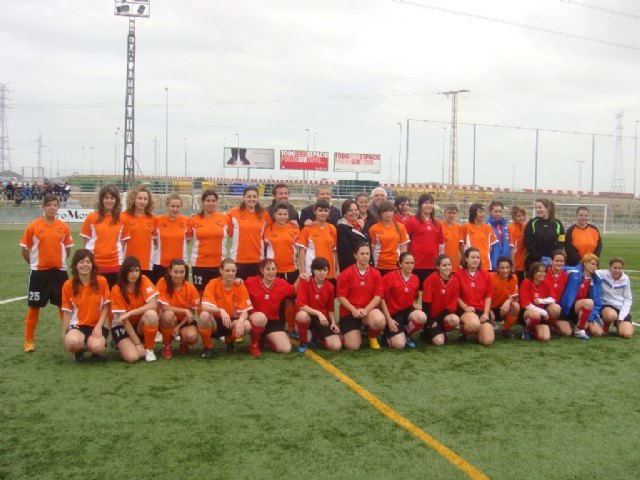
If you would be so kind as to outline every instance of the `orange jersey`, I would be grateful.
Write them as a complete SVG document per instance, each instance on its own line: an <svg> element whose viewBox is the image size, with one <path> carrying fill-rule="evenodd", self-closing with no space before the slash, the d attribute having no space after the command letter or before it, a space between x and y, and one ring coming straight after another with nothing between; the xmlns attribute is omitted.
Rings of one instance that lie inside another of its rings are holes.
<svg viewBox="0 0 640 480"><path fill-rule="evenodd" d="M121 221L129 224L130 233L130 237L127 243L125 254L127 256L135 256L140 262L141 266L141 270L151 270L153 267L153 242L157 225L157 218L152 215L146 215L138 216L124 211L121 215Z"/></svg>
<svg viewBox="0 0 640 480"><path fill-rule="evenodd" d="M156 230L156 246L154 254L154 264L169 268L168 267L172 259L179 258L187 262L187 233L189 218L183 215L177 216L175 220L171 220L167 215L161 215L157 217Z"/></svg>
<svg viewBox="0 0 640 480"><path fill-rule="evenodd" d="M167 283L164 277L157 282L157 287L159 294L159 302L176 308L197 310L200 306L200 296L194 285L189 282L185 281L179 290L174 288L173 293L169 294L167 290ZM177 314L178 319L181 320L184 318L184 314Z"/></svg>
<svg viewBox="0 0 640 480"><path fill-rule="evenodd" d="M78 296L73 294L73 281L70 279L65 282L62 289L62 310L71 313L71 318L69 326L95 326L98 322L103 306L110 302L110 293L107 280L102 275L97 275L98 290L94 291L90 285L86 285L80 284Z"/></svg>
<svg viewBox="0 0 640 480"><path fill-rule="evenodd" d="M406 228L402 223L393 223L386 227L383 222L379 222L369 228L369 235L371 242L374 262L374 266L379 269L388 270L397 269L400 250L400 246L410 243Z"/></svg>
<svg viewBox="0 0 640 480"><path fill-rule="evenodd" d="M225 288L220 277L209 281L205 288L202 299L202 305L208 305L218 309L225 310L230 317L237 318L241 312L247 311L253 309L249 296L249 294L244 284L238 285L234 284L228 289Z"/></svg>
<svg viewBox="0 0 640 480"><path fill-rule="evenodd" d="M319 257L323 257L329 261L329 269L328 278L336 278L335 271L334 252L337 247L337 232L336 227L327 222L322 229L316 224L304 227L301 231L295 244L306 249L305 264L306 272L300 272L312 275L311 268L311 264L314 258Z"/></svg>
<svg viewBox="0 0 640 480"><path fill-rule="evenodd" d="M231 228L231 223L230 219L226 214L219 212L215 212L211 217L202 217L198 214L194 214L189 220L187 234L188 239L193 238L194 243L191 254L191 263L192 267L219 267L226 254L226 246L229 236Z"/></svg>
<svg viewBox="0 0 640 480"><path fill-rule="evenodd" d="M524 241L524 232L526 225L514 222L512 222L508 225L507 229L510 240L510 245L514 250L514 265L515 271L519 272L524 271L525 267L524 268L525 253L526 253Z"/></svg>
<svg viewBox="0 0 640 480"><path fill-rule="evenodd" d="M114 285L111 291L111 307L112 313L122 313L142 307L146 303L159 295L159 293L155 286L145 275L141 275L140 289L137 295L132 292L128 292L129 302L126 302L118 284ZM136 316L134 317L129 317L132 323L137 322L141 316Z"/></svg>
<svg viewBox="0 0 640 480"><path fill-rule="evenodd" d="M491 308L493 309L498 308L512 295L518 294L518 280L516 276L512 274L509 275L509 278L505 279L499 276L497 272L491 272L490 275L492 287L492 297Z"/></svg>
<svg viewBox="0 0 640 480"><path fill-rule="evenodd" d="M440 222L444 238L444 253L451 258L452 272L457 272L460 268L460 243L464 243L464 235L462 225L455 223L453 225L449 226L445 221Z"/></svg>
<svg viewBox="0 0 640 480"><path fill-rule="evenodd" d="M31 223L25 231L20 241L20 245L29 251L30 261L30 270L42 270L55 269L66 270L67 248L73 247L73 241L68 225L60 220L56 219L49 225L44 218L38 218Z"/></svg>
<svg viewBox="0 0 640 480"><path fill-rule="evenodd" d="M130 231L128 223L121 220L117 224L112 224L112 215L105 215L101 223L96 223L99 215L98 212L93 212L86 217L80 231L80 235L87 239L86 248L94 253L95 263L100 267L117 268L122 264L124 254L122 246L122 242L130 239Z"/></svg>
<svg viewBox="0 0 640 480"><path fill-rule="evenodd" d="M462 226L465 249L472 247L478 248L480 252L481 264L480 268L487 271L491 269L490 252L490 246L498 242L498 241L492 228L489 224L482 224L478 226L468 222Z"/></svg>
<svg viewBox="0 0 640 480"><path fill-rule="evenodd" d="M264 239L266 247L266 258L270 258L274 259L278 273L289 273L297 270L296 259L296 248L295 243L300 232L299 228L295 226L290 221L280 228L275 222L265 228Z"/></svg>
<svg viewBox="0 0 640 480"><path fill-rule="evenodd" d="M242 210L238 207L234 207L228 212L232 225L232 242L230 255L232 259L239 263L258 263L263 257L263 250L264 248L263 237L268 216L270 215L264 210L259 218L256 212L251 212L247 210Z"/></svg>

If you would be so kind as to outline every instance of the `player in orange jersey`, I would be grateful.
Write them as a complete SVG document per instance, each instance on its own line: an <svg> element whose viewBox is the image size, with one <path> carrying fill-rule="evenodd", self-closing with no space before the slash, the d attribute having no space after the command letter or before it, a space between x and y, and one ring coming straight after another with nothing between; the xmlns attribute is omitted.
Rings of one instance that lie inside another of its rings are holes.
<svg viewBox="0 0 640 480"><path fill-rule="evenodd" d="M212 336L217 338L224 337L228 354L234 350L234 339L243 337L246 333L251 332L251 325L248 319L248 313L253 308L245 285L236 283L236 276L237 268L236 263L231 259L227 258L222 261L220 268L221 277L211 280L205 288L202 299L199 328L204 347L202 357L206 359L212 358ZM250 348L249 353L257 357L261 353Z"/></svg>
<svg viewBox="0 0 640 480"><path fill-rule="evenodd" d="M524 267L526 250L524 243L524 232L526 225L526 212L524 208L515 204L511 209L511 216L512 220L507 229L510 241L511 255L514 265L514 271L518 278L519 282L523 281L525 274Z"/></svg>
<svg viewBox="0 0 640 480"><path fill-rule="evenodd" d="M121 210L121 202L118 189L113 185L105 185L100 189L96 208L96 212L91 213L85 218L79 234L84 238L84 247L93 252L95 257L95 262L98 267L99 273L105 277L112 288L116 284L119 268L123 260L126 243L130 237L129 225L120 218Z"/></svg>
<svg viewBox="0 0 640 480"><path fill-rule="evenodd" d="M373 251L374 265L380 272L383 276L388 273L398 268L398 262L399 254L407 251L409 240L407 230L404 225L393 220L394 212L394 207L392 202L384 200L380 205L378 210L381 220L369 229L369 234Z"/></svg>
<svg viewBox="0 0 640 480"><path fill-rule="evenodd" d="M153 349L158 327L157 298L159 294L156 288L148 278L140 273L140 264L137 258L130 256L125 259L118 273L117 283L111 291L113 320L111 329L114 341L123 360L132 363L143 357L148 362L156 361L156 357ZM144 338L144 346L141 345L140 336Z"/></svg>
<svg viewBox="0 0 640 480"><path fill-rule="evenodd" d="M566 261L568 265L578 265L583 257L588 253L592 253L599 257L602 250L602 241L600 233L596 226L589 222L589 209L584 206L579 206L576 211L576 223L567 229L565 239L565 247L567 255Z"/></svg>
<svg viewBox="0 0 640 480"><path fill-rule="evenodd" d="M201 196L202 211L193 215L189 221L187 234L187 238L194 240L191 255L192 276L194 285L201 294L210 280L220 276L220 265L226 254L226 245L231 229L231 223L228 216L217 211L218 194L213 189L206 189Z"/></svg>
<svg viewBox="0 0 640 480"><path fill-rule="evenodd" d="M157 217L156 238L154 257L153 278L156 282L167 273L170 262L176 258L180 258L187 262L187 233L189 218L181 214L181 210L183 205L182 198L176 193L172 193L167 196L165 203L167 213ZM186 278L188 278L188 268L187 266Z"/></svg>
<svg viewBox="0 0 640 480"><path fill-rule="evenodd" d="M171 346L172 337L180 335L180 343L179 352L186 355L189 351L189 346L197 343L199 337L196 318L196 313L200 306L200 295L192 284L186 280L186 266L184 260L179 257L171 261L166 275L158 281L157 286L159 293L159 301L161 309L160 320L160 329L162 336L162 358L169 359L173 357Z"/></svg>
<svg viewBox="0 0 640 480"><path fill-rule="evenodd" d="M479 252L481 261L480 268L487 271L491 269L490 251L492 245L498 242L494 232L490 225L485 223L486 213L483 205L475 203L471 205L469 209L469 221L462 226L464 243L463 249L465 250L471 247L477 248Z"/></svg>
<svg viewBox="0 0 640 480"><path fill-rule="evenodd" d="M237 276L245 280L251 276L259 275L259 262L264 256L263 234L268 220L268 214L259 203L259 196L257 188L251 185L243 190L243 200L240 205L229 210L228 214L232 222L232 242L230 256L237 264Z"/></svg>
<svg viewBox="0 0 640 480"><path fill-rule="evenodd" d="M68 225L56 218L59 206L59 199L52 195L46 195L43 202L44 216L33 221L26 229L20 241L21 255L30 267L28 286L28 306L25 324L24 352L32 352L35 347L34 341L35 331L39 317L39 310L48 303L55 305L60 309L62 300L61 296L62 286L67 279L66 260L73 245L73 241Z"/></svg>
<svg viewBox="0 0 640 480"><path fill-rule="evenodd" d="M460 263L462 247L464 240L462 226L455 221L458 213L458 207L454 204L449 204L444 206L444 221L440 223L442 229L444 240L444 253L449 256L451 263L451 271L454 273L460 269Z"/></svg>
<svg viewBox="0 0 640 480"><path fill-rule="evenodd" d="M94 358L101 356L106 347L106 338L109 332L105 324L109 313L110 293L108 283L103 276L98 275L93 255L88 249L79 249L74 254L71 265L72 279L66 281L62 290L62 308L63 312L62 333L65 347L68 351L73 353L77 362L83 362L85 345Z"/></svg>
<svg viewBox="0 0 640 480"><path fill-rule="evenodd" d="M146 185L138 185L129 191L127 195L127 207L121 216L121 220L129 224L130 236L126 246L125 256L135 256L140 261L142 274L153 280L152 270L153 268L153 253L154 241L157 224L157 218L153 215L154 209L154 203L152 195L150 191Z"/></svg>
<svg viewBox="0 0 640 480"><path fill-rule="evenodd" d="M504 338L510 339L514 338L510 331L511 327L517 322L520 310L518 288L518 281L517 277L513 271L513 262L511 258L506 256L500 256L497 260L497 271L490 273L492 286L491 309L491 321L495 323L503 321L502 334Z"/></svg>
<svg viewBox="0 0 640 480"><path fill-rule="evenodd" d="M337 265L336 258L337 233L336 228L332 224L328 223L328 219L330 211L330 204L323 200L318 200L315 206L315 213L316 219L315 223L302 229L296 243L299 248L299 253L298 257L300 272L305 274L310 277L311 275L311 265L313 258L320 257L326 258L330 264L330 269L328 277L332 282L335 282Z"/></svg>

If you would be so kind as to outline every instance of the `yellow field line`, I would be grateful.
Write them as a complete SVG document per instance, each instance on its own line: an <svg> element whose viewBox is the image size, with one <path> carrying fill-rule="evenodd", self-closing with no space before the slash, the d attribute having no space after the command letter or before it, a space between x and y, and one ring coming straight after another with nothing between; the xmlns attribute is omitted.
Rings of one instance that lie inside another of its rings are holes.
<svg viewBox="0 0 640 480"><path fill-rule="evenodd" d="M307 350L305 354L312 359L328 372L345 384L384 415L434 450L452 464L457 467L469 476L472 480L487 480L489 478L468 462L447 447L425 432L402 415L398 413L337 368L311 350Z"/></svg>

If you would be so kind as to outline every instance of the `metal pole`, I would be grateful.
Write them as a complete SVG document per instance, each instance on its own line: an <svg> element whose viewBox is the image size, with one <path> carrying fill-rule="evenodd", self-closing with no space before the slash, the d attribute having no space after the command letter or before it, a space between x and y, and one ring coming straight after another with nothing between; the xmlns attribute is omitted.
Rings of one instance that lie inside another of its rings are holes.
<svg viewBox="0 0 640 480"><path fill-rule="evenodd" d="M185 136L184 141L184 162L185 172L184 176L187 177L187 140Z"/></svg>
<svg viewBox="0 0 640 480"><path fill-rule="evenodd" d="M476 183L476 128L477 124L473 124L473 151L472 172L472 188L475 189Z"/></svg>
<svg viewBox="0 0 640 480"><path fill-rule="evenodd" d="M90 146L89 148L91 152L91 175L94 175L94 147Z"/></svg>
<svg viewBox="0 0 640 480"><path fill-rule="evenodd" d="M165 176L168 177L168 165L169 167L168 146L169 112L169 100L168 87L165 87L166 97L165 121Z"/></svg>
<svg viewBox="0 0 640 480"><path fill-rule="evenodd" d="M539 135L539 129L536 129L535 144L535 153L534 174L534 195L537 194L538 186L538 157Z"/></svg>
<svg viewBox="0 0 640 480"><path fill-rule="evenodd" d="M638 125L639 121L637 119L635 122L634 150L634 168L633 189L633 193L634 199L636 195L637 161L638 139Z"/></svg>
<svg viewBox="0 0 640 480"><path fill-rule="evenodd" d="M406 124L406 137L405 160L405 175L404 179L405 187L405 195L409 194L408 193L408 174L409 152L409 134L410 136L409 125L410 119L407 119Z"/></svg>
<svg viewBox="0 0 640 480"><path fill-rule="evenodd" d="M444 188L445 168L445 136L447 128L443 126L442 139L442 163L441 172L442 176L441 180L441 184Z"/></svg>
<svg viewBox="0 0 640 480"><path fill-rule="evenodd" d="M397 183L400 184L401 180L401 169L402 147L402 123L400 122L396 122L399 127L399 144L398 165L398 176Z"/></svg>
<svg viewBox="0 0 640 480"><path fill-rule="evenodd" d="M594 181L595 173L594 175L595 169L595 134L593 134L592 137L592 155L591 176L591 192L593 195L594 191Z"/></svg>

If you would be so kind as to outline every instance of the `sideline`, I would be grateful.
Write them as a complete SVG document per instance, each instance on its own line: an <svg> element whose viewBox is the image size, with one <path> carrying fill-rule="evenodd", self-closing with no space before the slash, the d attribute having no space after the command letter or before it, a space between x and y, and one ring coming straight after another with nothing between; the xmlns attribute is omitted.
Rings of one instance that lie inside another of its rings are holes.
<svg viewBox="0 0 640 480"><path fill-rule="evenodd" d="M304 353L317 363L324 369L349 387L357 394L368 402L381 413L400 426L434 450L452 464L461 470L474 480L489 480L489 478L468 462L447 447L425 432L402 415L398 413L360 385L332 364L318 355L310 349Z"/></svg>
<svg viewBox="0 0 640 480"><path fill-rule="evenodd" d="M5 300L0 300L0 305L3 305L26 299L27 299L27 296L20 296L22 297L17 297Z"/></svg>

